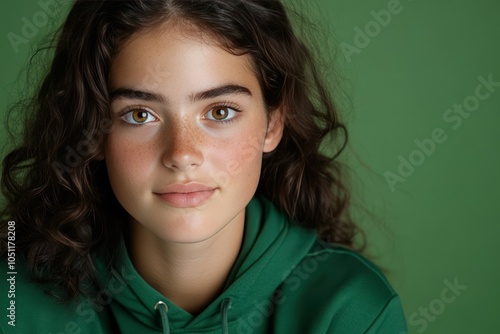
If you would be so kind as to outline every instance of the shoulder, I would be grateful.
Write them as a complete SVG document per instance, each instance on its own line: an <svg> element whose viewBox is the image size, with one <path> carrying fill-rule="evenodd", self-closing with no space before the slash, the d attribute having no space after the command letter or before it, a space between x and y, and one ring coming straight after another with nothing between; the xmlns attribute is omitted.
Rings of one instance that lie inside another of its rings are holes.
<svg viewBox="0 0 500 334"><path fill-rule="evenodd" d="M309 279L309 278L328 281L328 288L335 289L339 286L345 286L346 283L355 290L354 288L362 289L370 287L370 291L377 291L379 296L384 298L396 294L385 276L375 264L359 253L340 245L326 243L321 241L317 241L303 258L290 272L289 278L296 276ZM342 293L348 293L350 290L343 290Z"/></svg>
<svg viewBox="0 0 500 334"><path fill-rule="evenodd" d="M377 266L361 254L341 246L317 241L299 264L290 270L282 285L284 295L303 305L309 305L308 317L314 319L316 332L357 333L375 333L379 330L396 333L405 333L406 327L404 315L400 302L399 297L382 272Z"/></svg>
<svg viewBox="0 0 500 334"><path fill-rule="evenodd" d="M319 276L329 277L329 281L337 285L349 283L349 286L365 291L365 288L370 288L370 294L362 294L366 296L385 298L395 295L394 290L381 270L371 261L361 254L355 251L340 245L326 243L318 240L302 262L303 267L307 268L307 263L314 262L318 262L318 270L317 272ZM377 292L376 296L373 292Z"/></svg>
<svg viewBox="0 0 500 334"><path fill-rule="evenodd" d="M46 284L39 284L32 279L27 267L23 262L16 263L15 271L8 271L2 270L7 276L0 284L0 294L8 297L2 300L2 309L6 309L7 315L0 323L0 332L11 333L33 333L37 332L52 333L81 333L91 331L95 333L102 333L103 329L109 326L105 309L97 310L89 298L81 298L65 303L57 301L46 293L47 290L54 290L52 285ZM7 263L0 261L1 268L7 268Z"/></svg>

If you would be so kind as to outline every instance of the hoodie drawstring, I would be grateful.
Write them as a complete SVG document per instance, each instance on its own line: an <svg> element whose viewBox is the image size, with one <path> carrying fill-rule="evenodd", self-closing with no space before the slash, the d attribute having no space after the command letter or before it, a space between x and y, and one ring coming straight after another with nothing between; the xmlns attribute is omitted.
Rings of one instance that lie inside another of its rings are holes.
<svg viewBox="0 0 500 334"><path fill-rule="evenodd" d="M228 313L231 306L231 299L229 298L227 298L223 300L221 304L221 312L222 330L223 334L229 334L228 327Z"/></svg>
<svg viewBox="0 0 500 334"><path fill-rule="evenodd" d="M159 310L162 320L162 324L163 334L170 334L170 330L168 316L168 307L162 300L156 303L154 310ZM229 334L228 327L228 313L231 306L231 298L227 298L222 301L221 306L221 314L222 330L223 334Z"/></svg>
<svg viewBox="0 0 500 334"><path fill-rule="evenodd" d="M155 310L159 310L161 316L162 322L162 324L163 334L170 334L170 330L168 316L168 306L162 301L158 301L160 302L157 302L154 308Z"/></svg>

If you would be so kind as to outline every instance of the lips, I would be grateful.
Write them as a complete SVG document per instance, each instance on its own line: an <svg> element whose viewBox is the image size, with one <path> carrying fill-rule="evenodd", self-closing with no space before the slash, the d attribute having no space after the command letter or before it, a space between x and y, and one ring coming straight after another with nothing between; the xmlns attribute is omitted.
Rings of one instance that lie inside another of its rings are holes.
<svg viewBox="0 0 500 334"><path fill-rule="evenodd" d="M196 207L201 205L211 198L218 188L217 187L213 187L198 183L177 183L169 185L154 193L158 197L169 205L174 207L183 208Z"/></svg>

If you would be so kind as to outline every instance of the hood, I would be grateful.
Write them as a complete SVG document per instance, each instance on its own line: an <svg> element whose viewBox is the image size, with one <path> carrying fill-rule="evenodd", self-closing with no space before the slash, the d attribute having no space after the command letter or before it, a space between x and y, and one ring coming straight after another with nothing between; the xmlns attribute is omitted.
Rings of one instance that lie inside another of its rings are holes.
<svg viewBox="0 0 500 334"><path fill-rule="evenodd" d="M301 261L311 248L316 240L315 232L290 223L284 214L277 210L267 198L256 195L249 203L245 212L245 230L242 247L228 278L223 293L199 314L195 316L178 307L144 281L132 265L123 241L120 247L120 258L114 268L109 268L102 258L96 257L95 263L100 281L112 299L109 305L122 332L135 332L142 329L142 333L149 331L159 331L165 333L175 332L220 333L226 333L229 324L237 322L241 317L251 312L257 303L270 299L277 288L286 278L286 274Z"/></svg>

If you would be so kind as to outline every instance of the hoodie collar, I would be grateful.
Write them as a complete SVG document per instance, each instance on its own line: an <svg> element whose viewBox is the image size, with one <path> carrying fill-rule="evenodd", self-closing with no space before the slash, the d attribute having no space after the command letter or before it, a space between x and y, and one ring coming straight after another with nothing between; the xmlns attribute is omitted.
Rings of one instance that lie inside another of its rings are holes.
<svg viewBox="0 0 500 334"><path fill-rule="evenodd" d="M227 329L230 323L252 310L255 304L263 300L268 300L290 271L308 252L316 240L315 232L290 223L286 216L276 209L266 197L256 195L247 206L245 214L245 232L240 252L226 282L224 292L199 314L194 316L173 303L143 280L132 264L123 241L121 242L119 260L111 271L102 258L96 258L95 263L101 284L108 286L113 279L124 283L123 289L112 294L111 311L116 314L122 314L135 319L147 327L169 333L170 327L178 329L203 330Z"/></svg>

